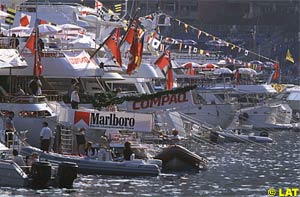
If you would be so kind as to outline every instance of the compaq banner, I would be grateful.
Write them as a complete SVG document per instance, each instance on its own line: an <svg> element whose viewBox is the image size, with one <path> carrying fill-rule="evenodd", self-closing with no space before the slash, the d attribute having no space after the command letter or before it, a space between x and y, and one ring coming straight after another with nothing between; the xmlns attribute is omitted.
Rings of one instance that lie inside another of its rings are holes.
<svg viewBox="0 0 300 197"><path fill-rule="evenodd" d="M114 129L125 130L138 131L149 132L152 130L153 124L153 116L150 114L133 113L121 112L93 112L75 111L74 116L74 125L79 126L85 126L96 129Z"/></svg>

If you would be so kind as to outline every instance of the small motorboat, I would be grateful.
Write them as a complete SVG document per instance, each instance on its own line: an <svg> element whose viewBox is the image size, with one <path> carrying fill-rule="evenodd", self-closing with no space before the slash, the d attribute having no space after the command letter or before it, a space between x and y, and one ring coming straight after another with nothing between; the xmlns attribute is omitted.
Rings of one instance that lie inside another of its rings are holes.
<svg viewBox="0 0 300 197"><path fill-rule="evenodd" d="M149 162L148 164L145 160L140 160L124 161L120 162L116 161L104 161L90 158L86 157L82 157L71 155L64 155L50 152L50 153L43 152L39 149L31 146L23 146L21 150L21 155L29 155L33 152L38 153L40 160L46 160L50 162L55 164L59 164L63 162L72 162L78 164L78 173L85 174L98 174L107 175L130 176L158 176L160 173L160 169L157 164Z"/></svg>
<svg viewBox="0 0 300 197"><path fill-rule="evenodd" d="M162 170L165 171L180 171L197 170L197 171L206 169L208 164L208 162L205 158L198 155L179 145L171 145L165 149L153 158L162 160Z"/></svg>
<svg viewBox="0 0 300 197"><path fill-rule="evenodd" d="M57 170L53 170L51 163L46 161L38 161L32 164L31 169L29 173L27 173L23 170L25 166L21 167L13 161L9 155L10 150L5 147L1 142L0 144L0 150L1 154L0 163L0 187L13 187L18 188L25 187L23 188L41 189L48 188L49 186L53 187L68 188L72 188L74 180L77 178L77 165L74 163L59 163ZM52 176L53 172L56 172L54 176Z"/></svg>
<svg viewBox="0 0 300 197"><path fill-rule="evenodd" d="M210 136L210 140L215 143L226 142L246 142L265 143L271 143L274 141L264 132L262 132L261 135L248 135L236 133L232 131L211 131Z"/></svg>

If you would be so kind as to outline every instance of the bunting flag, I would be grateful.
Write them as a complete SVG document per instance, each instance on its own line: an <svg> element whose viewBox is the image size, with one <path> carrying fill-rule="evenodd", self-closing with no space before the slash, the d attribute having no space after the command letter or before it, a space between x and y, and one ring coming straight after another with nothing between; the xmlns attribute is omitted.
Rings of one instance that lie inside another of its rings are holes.
<svg viewBox="0 0 300 197"><path fill-rule="evenodd" d="M103 3L102 3L97 0L95 0L95 4L94 9L97 10L102 8L103 7Z"/></svg>
<svg viewBox="0 0 300 197"><path fill-rule="evenodd" d="M200 39L201 33L200 29L199 31L198 29L198 39Z"/></svg>
<svg viewBox="0 0 300 197"><path fill-rule="evenodd" d="M122 12L122 5L124 4L117 4L115 5L114 6L115 12L118 13Z"/></svg>
<svg viewBox="0 0 300 197"><path fill-rule="evenodd" d="M8 8L7 11L8 15L9 14L11 15L5 18L5 23L11 25L14 23L14 19L16 14L16 10L11 8Z"/></svg>
<svg viewBox="0 0 300 197"><path fill-rule="evenodd" d="M279 78L280 76L280 68L278 62L276 62L275 61L274 66L275 71L272 77L273 80L275 80Z"/></svg>
<svg viewBox="0 0 300 197"><path fill-rule="evenodd" d="M186 34L188 31L188 24L184 24Z"/></svg>
<svg viewBox="0 0 300 197"><path fill-rule="evenodd" d="M288 61L292 63L296 63L294 61L294 59L289 49L288 48L286 55L286 61Z"/></svg>
<svg viewBox="0 0 300 197"><path fill-rule="evenodd" d="M118 43L120 36L120 30L121 29L117 28L116 29L112 36L107 40L105 44L106 44L106 45L110 50L112 54L114 59L115 59L117 65L121 67L122 66L121 55L120 49L118 45Z"/></svg>
<svg viewBox="0 0 300 197"><path fill-rule="evenodd" d="M158 66L161 69L163 69L170 64L170 51L168 50L163 53L162 54L154 63L154 65Z"/></svg>
<svg viewBox="0 0 300 197"><path fill-rule="evenodd" d="M23 13L21 13L20 24L20 26L26 27L29 26L31 20L31 16L29 15L27 15Z"/></svg>
<svg viewBox="0 0 300 197"><path fill-rule="evenodd" d="M144 33L142 29L138 28L135 31L133 41L129 51L131 55L127 68L127 74L130 75L133 73L131 72L139 68L142 60L143 49L144 37Z"/></svg>

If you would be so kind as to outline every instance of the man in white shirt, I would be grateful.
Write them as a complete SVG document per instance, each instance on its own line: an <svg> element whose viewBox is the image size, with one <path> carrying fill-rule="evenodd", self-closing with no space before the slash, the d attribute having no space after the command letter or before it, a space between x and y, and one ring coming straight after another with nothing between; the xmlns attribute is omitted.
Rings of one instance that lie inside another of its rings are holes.
<svg viewBox="0 0 300 197"><path fill-rule="evenodd" d="M80 101L79 96L79 88L77 85L73 91L72 90L71 97L71 103L72 109L78 109L78 105Z"/></svg>
<svg viewBox="0 0 300 197"><path fill-rule="evenodd" d="M19 155L18 151L14 149L13 152L13 161L21 167L22 167L26 166L22 156Z"/></svg>
<svg viewBox="0 0 300 197"><path fill-rule="evenodd" d="M41 146L41 150L44 152L45 150L48 154L49 151L49 148L52 135L52 130L48 127L48 123L47 122L43 122L43 127L40 133Z"/></svg>

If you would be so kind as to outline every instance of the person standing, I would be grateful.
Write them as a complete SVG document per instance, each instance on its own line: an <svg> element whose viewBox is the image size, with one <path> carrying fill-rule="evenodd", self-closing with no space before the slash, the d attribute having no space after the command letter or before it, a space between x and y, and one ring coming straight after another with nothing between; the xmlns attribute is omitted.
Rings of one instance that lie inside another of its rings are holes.
<svg viewBox="0 0 300 197"><path fill-rule="evenodd" d="M16 34L12 34L12 36L10 40L10 47L16 49L20 48L19 47L19 41L17 37L16 38Z"/></svg>
<svg viewBox="0 0 300 197"><path fill-rule="evenodd" d="M16 131L13 120L14 116L14 112L13 111L9 111L11 112L8 112L8 116L5 121L5 134L6 132L5 138L6 144L9 149L11 144L12 144L13 138L13 133Z"/></svg>
<svg viewBox="0 0 300 197"><path fill-rule="evenodd" d="M125 141L123 153L124 160L128 160L127 161L134 159L133 155L134 155L132 150L131 147L131 143L127 141L126 143Z"/></svg>
<svg viewBox="0 0 300 197"><path fill-rule="evenodd" d="M72 90L71 97L71 103L72 109L78 109L78 105L80 101L79 96L79 88L77 85L73 91Z"/></svg>
<svg viewBox="0 0 300 197"><path fill-rule="evenodd" d="M37 76L35 76L29 83L29 89L31 94L34 95L42 95L42 89L41 91L42 85L42 83L41 82Z"/></svg>
<svg viewBox="0 0 300 197"><path fill-rule="evenodd" d="M80 146L84 146L82 147L85 148L86 141L85 138L85 128L80 128L79 132L76 136L77 144L77 151L79 156L81 156Z"/></svg>
<svg viewBox="0 0 300 197"><path fill-rule="evenodd" d="M48 123L47 122L43 122L43 127L40 133L41 146L41 150L44 152L45 150L48 154L49 151L49 148L52 135L52 130L48 127Z"/></svg>

